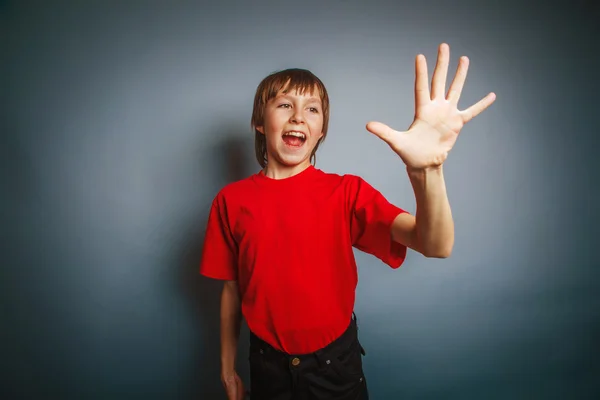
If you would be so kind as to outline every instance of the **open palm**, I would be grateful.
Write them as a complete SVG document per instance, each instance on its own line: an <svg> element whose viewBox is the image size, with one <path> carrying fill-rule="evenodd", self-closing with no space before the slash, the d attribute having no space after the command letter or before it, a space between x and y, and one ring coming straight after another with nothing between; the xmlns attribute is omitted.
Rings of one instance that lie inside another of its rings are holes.
<svg viewBox="0 0 600 400"><path fill-rule="evenodd" d="M490 93L477 103L462 111L458 110L458 102L463 88L467 73L469 61L467 57L461 57L458 65L457 72L447 93L445 91L447 74L449 62L449 46L444 43L439 46L438 58L432 80L430 93L429 88L427 66L425 58L422 54L416 57L415 98L415 119L407 131L397 131L380 122L371 122L367 123L367 129L385 141L401 158L408 167L417 169L440 166L446 159L449 152L453 147L463 126L493 103L496 97L494 93Z"/></svg>

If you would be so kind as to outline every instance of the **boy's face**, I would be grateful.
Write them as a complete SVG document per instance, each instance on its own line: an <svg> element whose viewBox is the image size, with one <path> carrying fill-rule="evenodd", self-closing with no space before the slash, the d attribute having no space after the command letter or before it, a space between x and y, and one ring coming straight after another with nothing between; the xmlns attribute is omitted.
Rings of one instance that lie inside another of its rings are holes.
<svg viewBox="0 0 600 400"><path fill-rule="evenodd" d="M323 136L323 112L321 100L316 89L312 95L308 90L301 94L296 91L292 90L285 94L281 92L266 104L264 116L264 125L255 127L258 131L265 135L266 139L268 162L270 167L282 166L289 167L310 164L310 156L319 139Z"/></svg>

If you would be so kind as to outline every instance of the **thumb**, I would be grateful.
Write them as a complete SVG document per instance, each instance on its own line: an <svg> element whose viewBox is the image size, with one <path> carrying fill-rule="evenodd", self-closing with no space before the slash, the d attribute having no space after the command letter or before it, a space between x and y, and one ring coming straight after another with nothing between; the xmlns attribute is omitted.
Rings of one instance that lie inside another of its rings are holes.
<svg viewBox="0 0 600 400"><path fill-rule="evenodd" d="M366 129L377 136L381 139L388 143L396 132L391 128L387 125L380 122L372 121L366 125Z"/></svg>

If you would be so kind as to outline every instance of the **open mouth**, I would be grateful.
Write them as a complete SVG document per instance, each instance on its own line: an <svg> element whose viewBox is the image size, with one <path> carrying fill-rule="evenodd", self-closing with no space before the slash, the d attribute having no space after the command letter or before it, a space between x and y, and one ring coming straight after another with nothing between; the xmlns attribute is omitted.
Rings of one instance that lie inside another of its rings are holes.
<svg viewBox="0 0 600 400"><path fill-rule="evenodd" d="M292 147L300 147L304 144L306 140L306 136L304 133L297 131L291 131L284 133L282 138L283 138L284 143Z"/></svg>

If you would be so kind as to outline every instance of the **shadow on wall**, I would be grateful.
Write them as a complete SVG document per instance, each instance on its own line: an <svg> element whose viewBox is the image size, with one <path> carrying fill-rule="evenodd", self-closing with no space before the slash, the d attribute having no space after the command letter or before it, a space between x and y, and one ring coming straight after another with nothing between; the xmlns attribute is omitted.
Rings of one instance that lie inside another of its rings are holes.
<svg viewBox="0 0 600 400"><path fill-rule="evenodd" d="M192 316L199 343L192 358L194 364L187 369L192 375L185 380L191 386L183 391L194 399L213 399L226 398L220 379L220 296L223 282L206 278L199 274L199 263L201 256L204 236L209 209L203 211L201 221L193 221L185 241L187 245L181 250L179 262L181 274L181 290ZM227 139L218 146L215 153L211 155L216 161L213 171L220 176L215 181L218 191L227 184L247 177L258 170L259 166L253 159L254 143L252 136L240 137L239 133L242 129L232 130L229 135L224 135ZM249 387L249 369L246 361L248 357L248 330L243 322L239 344L237 370L245 385ZM215 193L210 195L210 203L214 197Z"/></svg>

